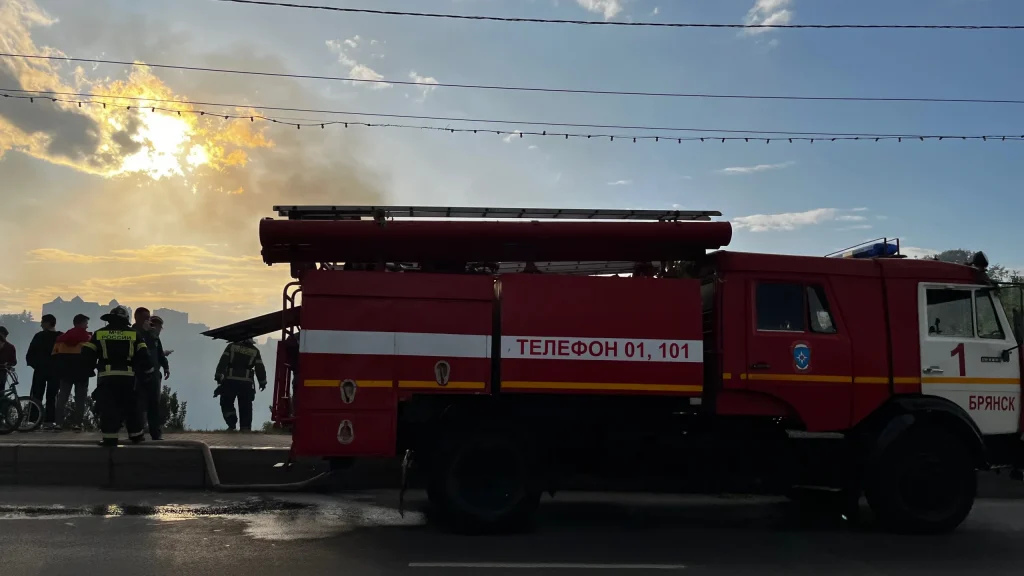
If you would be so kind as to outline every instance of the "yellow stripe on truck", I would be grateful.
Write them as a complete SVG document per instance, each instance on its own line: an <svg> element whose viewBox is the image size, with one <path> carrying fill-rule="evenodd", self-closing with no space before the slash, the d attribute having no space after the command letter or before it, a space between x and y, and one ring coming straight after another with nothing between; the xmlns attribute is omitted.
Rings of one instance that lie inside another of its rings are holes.
<svg viewBox="0 0 1024 576"><path fill-rule="evenodd" d="M572 390L595 391L639 391L662 392L700 392L704 389L702 385L651 384L631 383L592 383L570 382L541 382L507 381L502 383L502 390Z"/></svg>
<svg viewBox="0 0 1024 576"><path fill-rule="evenodd" d="M379 380L356 380L357 387L366 388L392 388L394 383L390 380L385 381ZM329 387L336 388L340 386L343 380L303 380L303 386L308 387Z"/></svg>
<svg viewBox="0 0 1024 576"><path fill-rule="evenodd" d="M449 382L443 386L434 381L398 381L399 388L410 389L475 389L482 390L486 388L486 383L482 382Z"/></svg>

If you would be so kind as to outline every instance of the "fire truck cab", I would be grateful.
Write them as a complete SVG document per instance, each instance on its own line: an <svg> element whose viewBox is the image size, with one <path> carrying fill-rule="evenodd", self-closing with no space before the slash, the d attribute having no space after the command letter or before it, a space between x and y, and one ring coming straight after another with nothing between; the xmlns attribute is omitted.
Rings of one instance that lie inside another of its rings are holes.
<svg viewBox="0 0 1024 576"><path fill-rule="evenodd" d="M902 258L897 243L883 240L832 258L726 252L732 229L713 212L387 207L283 207L259 225L265 263L290 265L296 281L286 288L273 418L293 430L294 455L327 458L342 465L354 458L402 458L423 480L432 504L453 522L474 530L503 528L528 520L540 498L579 477L613 479L640 489L773 492L795 495L808 488L830 490L847 506L865 496L874 513L889 529L938 533L958 527L974 505L978 469L1010 468L1018 478L1022 451L1020 287L999 287L987 279L983 254L964 264Z"/></svg>

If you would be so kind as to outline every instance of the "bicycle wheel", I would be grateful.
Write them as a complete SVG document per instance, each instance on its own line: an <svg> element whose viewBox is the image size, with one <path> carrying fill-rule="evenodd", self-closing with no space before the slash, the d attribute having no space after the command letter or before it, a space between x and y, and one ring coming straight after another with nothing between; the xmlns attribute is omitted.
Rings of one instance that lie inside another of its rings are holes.
<svg viewBox="0 0 1024 576"><path fill-rule="evenodd" d="M0 435L9 434L19 427L22 414L21 406L19 402L11 400L7 398L0 398Z"/></svg>
<svg viewBox="0 0 1024 576"><path fill-rule="evenodd" d="M24 396L18 398L22 414L20 424L17 429L20 432L30 432L35 430L41 425L43 416L43 409L41 403L35 399L29 396Z"/></svg>

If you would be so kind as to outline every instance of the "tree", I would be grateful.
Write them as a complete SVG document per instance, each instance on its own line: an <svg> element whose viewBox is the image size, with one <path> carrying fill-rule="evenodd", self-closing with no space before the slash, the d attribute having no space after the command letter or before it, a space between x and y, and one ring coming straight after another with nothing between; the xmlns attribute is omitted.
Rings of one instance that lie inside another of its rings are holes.
<svg viewBox="0 0 1024 576"><path fill-rule="evenodd" d="M164 385L162 388L159 401L159 412L162 419L161 428L165 430L180 431L184 431L185 427L187 408L187 402L179 402L178 397L176 392L171 392L169 386Z"/></svg>

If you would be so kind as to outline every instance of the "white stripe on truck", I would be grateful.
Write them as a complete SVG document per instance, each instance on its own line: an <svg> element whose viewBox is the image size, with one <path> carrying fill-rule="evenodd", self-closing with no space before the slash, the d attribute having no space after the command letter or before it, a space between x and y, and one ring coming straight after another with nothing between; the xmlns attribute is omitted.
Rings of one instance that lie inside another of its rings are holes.
<svg viewBox="0 0 1024 576"><path fill-rule="evenodd" d="M490 358L490 336L480 335L394 332L312 330L302 330L300 336L300 352L315 354L382 355L422 356L456 358Z"/></svg>

